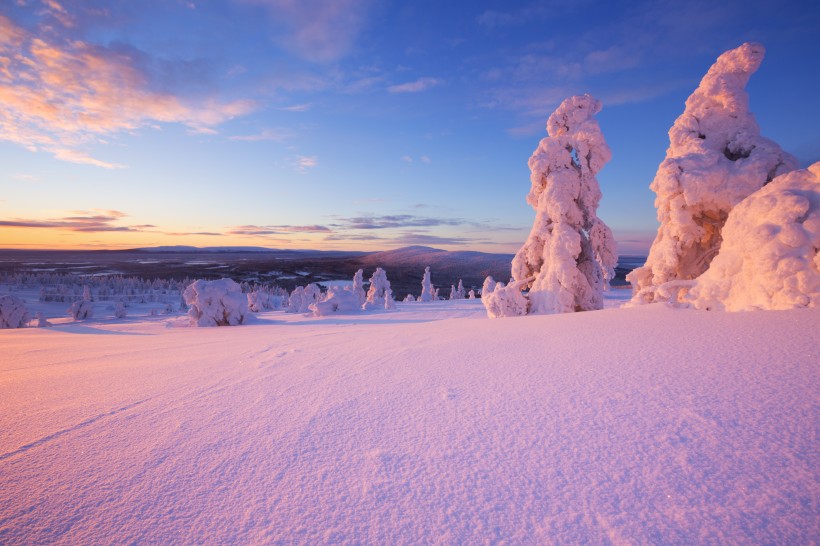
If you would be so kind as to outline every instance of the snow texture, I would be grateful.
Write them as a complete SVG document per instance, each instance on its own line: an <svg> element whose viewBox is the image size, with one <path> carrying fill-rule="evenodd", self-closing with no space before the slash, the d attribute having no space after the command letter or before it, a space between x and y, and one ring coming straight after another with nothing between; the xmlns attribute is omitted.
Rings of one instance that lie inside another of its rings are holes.
<svg viewBox="0 0 820 546"><path fill-rule="evenodd" d="M594 117L601 109L601 103L587 94L567 98L547 120L548 137L542 139L529 161L532 185L526 201L536 210L536 217L528 239L512 260L512 274L517 286L529 290L529 314L546 314L593 310L603 308L603 293L613 275L618 256L612 231L597 217L596 211L602 194L595 176L612 156Z"/></svg>
<svg viewBox="0 0 820 546"><path fill-rule="evenodd" d="M729 214L723 230L723 242L719 252L706 272L697 278L686 299L700 309L724 309L728 311L741 311L759 309L772 309L776 310L820 306L820 175L820 161L805 170L798 170L780 176L735 206Z"/></svg>
<svg viewBox="0 0 820 546"><path fill-rule="evenodd" d="M244 321L247 313L247 296L241 292L240 285L228 277L217 280L209 281L200 279L194 282L186 288L183 294L185 301L189 308L188 315L191 326L204 327L241 325Z"/></svg>
<svg viewBox="0 0 820 546"><path fill-rule="evenodd" d="M423 277L422 282L422 291L420 297L419 295L418 301L424 302L428 302L433 301L437 299L437 293L435 288L431 281L431 275L430 268L429 266L425 268Z"/></svg>
<svg viewBox="0 0 820 546"><path fill-rule="evenodd" d="M396 308L395 302L393 298L390 283L384 270L377 267L369 282L369 288L366 297L366 301L363 307L364 310L379 309L391 310Z"/></svg>
<svg viewBox="0 0 820 546"><path fill-rule="evenodd" d="M721 55L703 78L699 86L687 100L685 110L669 131L670 145L650 187L656 194L655 204L660 225L645 265L631 272L626 279L633 285L633 303L638 304L664 300L656 288L670 281L695 279L706 270L721 246L723 225L733 207L779 175L798 168L797 160L772 141L761 136L759 127L748 107L748 97L745 87L750 77L761 64L765 51L761 44L747 43Z"/></svg>
<svg viewBox="0 0 820 546"><path fill-rule="evenodd" d="M26 327L31 318L24 302L20 299L9 294L0 296L0 329L21 328Z"/></svg>
<svg viewBox="0 0 820 546"><path fill-rule="evenodd" d="M752 313L703 312L660 305L490 321L478 301L458 300L400 305L401 313L366 313L342 318L266 312L242 328L176 328L183 317L90 322L0 331L0 544L189 544L818 544L818 500L817 404L820 386L818 308Z"/></svg>

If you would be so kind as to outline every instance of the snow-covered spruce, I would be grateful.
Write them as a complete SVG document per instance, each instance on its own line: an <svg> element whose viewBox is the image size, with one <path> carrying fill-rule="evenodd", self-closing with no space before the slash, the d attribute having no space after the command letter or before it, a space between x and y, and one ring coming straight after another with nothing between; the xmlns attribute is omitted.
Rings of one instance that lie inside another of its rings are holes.
<svg viewBox="0 0 820 546"><path fill-rule="evenodd" d="M30 316L24 302L20 299L9 294L0 296L0 329L21 328L26 327L30 320Z"/></svg>
<svg viewBox="0 0 820 546"><path fill-rule="evenodd" d="M83 292L82 299L73 302L71 306L67 309L67 313L75 320L84 320L93 318L93 305L91 301L91 293L89 288L87 285L83 287Z"/></svg>
<svg viewBox="0 0 820 546"><path fill-rule="evenodd" d="M125 318L127 314L124 302L120 301L116 303L114 313L114 317L118 319Z"/></svg>
<svg viewBox="0 0 820 546"><path fill-rule="evenodd" d="M241 292L241 286L228 277L211 281L203 280L197 280L186 288L183 295L188 306L188 315L192 326L203 327L240 325L244 322L247 311L247 296Z"/></svg>
<svg viewBox="0 0 820 546"><path fill-rule="evenodd" d="M451 290L449 299L452 300L465 299L465 290L461 279L460 278L457 288L455 285L451 285Z"/></svg>
<svg viewBox="0 0 820 546"><path fill-rule="evenodd" d="M416 301L416 298L411 294L406 294L408 295L404 298L403 302L407 303Z"/></svg>
<svg viewBox="0 0 820 546"><path fill-rule="evenodd" d="M431 281L431 275L430 268L429 266L424 269L424 275L422 281L422 290L421 294L417 300L423 302L427 302L434 301L437 297L436 290L434 286Z"/></svg>
<svg viewBox="0 0 820 546"><path fill-rule="evenodd" d="M720 309L730 311L761 309L779 310L820 306L820 176L820 161L807 168L782 175L738 204L729 214L723 230L723 242L719 253L712 262L708 270L696 279L685 300L700 309Z"/></svg>
<svg viewBox="0 0 820 546"><path fill-rule="evenodd" d="M370 279L370 284L363 309L367 310L374 309L386 309L388 310L396 308L395 302L393 298L389 280L388 281L386 273L382 268L377 268Z"/></svg>
<svg viewBox="0 0 820 546"><path fill-rule="evenodd" d="M363 277L363 270L359 269L355 274L353 280L353 285L352 289L358 300L359 307L363 306L367 300L366 292L363 287L364 286Z"/></svg>
<svg viewBox="0 0 820 546"><path fill-rule="evenodd" d="M296 286L289 296L288 304L286 308L286 313L299 313L302 306L302 302L304 298L304 286Z"/></svg>
<svg viewBox="0 0 820 546"><path fill-rule="evenodd" d="M330 286L327 293L322 301L310 305L310 309L315 316L324 316L341 313L355 313L361 311L362 305L359 301L359 296L354 288L350 287Z"/></svg>
<svg viewBox="0 0 820 546"><path fill-rule="evenodd" d="M761 64L765 51L761 44L747 43L721 55L703 78L699 86L687 100L685 110L669 131L670 145L650 187L656 194L655 204L660 225L645 265L626 276L633 286L633 303L648 303L665 300L656 288L671 281L695 279L705 271L721 246L723 225L734 206L777 176L798 168L796 159L784 151L774 142L761 136L759 127L748 107L748 96L745 87L750 77Z"/></svg>
<svg viewBox="0 0 820 546"><path fill-rule="evenodd" d="M536 217L528 239L513 259L512 266L513 286L529 290L529 313L545 314L602 309L603 293L613 275L617 259L616 245L610 229L595 214L602 194L595 176L612 156L594 117L601 109L601 102L586 94L567 98L547 120L548 137L542 139L529 161L532 185L526 201L536 209Z"/></svg>

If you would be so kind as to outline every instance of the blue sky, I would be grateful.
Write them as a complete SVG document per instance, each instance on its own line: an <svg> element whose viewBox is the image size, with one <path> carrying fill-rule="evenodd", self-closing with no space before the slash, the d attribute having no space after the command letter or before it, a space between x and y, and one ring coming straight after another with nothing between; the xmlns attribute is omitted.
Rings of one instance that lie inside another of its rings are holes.
<svg viewBox="0 0 820 546"><path fill-rule="evenodd" d="M645 252L657 227L650 183L668 145L667 131L717 55L746 41L762 42L768 55L747 88L762 133L798 157L803 167L820 159L820 10L814 2L557 2L476 2L333 0L113 1L9 0L0 6L0 248L115 248L175 244L205 246L248 245L272 247L379 250L414 244L495 252L514 252L526 238L535 213L524 200L530 186L527 160L542 136L547 117L566 96L589 92L604 103L598 119L614 157L598 176L604 196L598 214L614 230L622 253Z"/></svg>

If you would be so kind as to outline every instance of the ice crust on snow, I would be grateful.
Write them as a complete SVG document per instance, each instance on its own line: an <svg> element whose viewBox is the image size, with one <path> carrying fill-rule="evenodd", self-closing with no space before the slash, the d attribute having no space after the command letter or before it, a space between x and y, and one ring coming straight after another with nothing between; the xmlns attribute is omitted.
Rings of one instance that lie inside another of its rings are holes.
<svg viewBox="0 0 820 546"><path fill-rule="evenodd" d="M513 259L512 275L515 282L492 292L492 311L488 305L488 315L498 317L508 309L517 315L522 311L521 298L513 293L513 288L528 289L526 313L547 314L602 309L603 293L613 275L617 259L616 245L611 230L596 216L601 192L595 176L612 156L594 117L601 109L601 102L587 94L566 98L549 118L547 124L548 137L543 138L528 162L531 173L531 188L526 200L537 212L529 237ZM501 303L501 298L511 298L510 303Z"/></svg>
<svg viewBox="0 0 820 546"><path fill-rule="evenodd" d="M655 204L660 225L645 265L631 272L627 278L634 290L633 303L649 303L665 299L656 288L671 281L695 279L706 270L721 246L723 226L731 209L748 196L779 175L798 168L797 160L772 141L761 136L759 128L748 106L748 97L745 87L750 77L761 64L765 51L761 44L746 43L720 55L686 103L685 109L669 131L670 145L650 187L656 194Z"/></svg>
<svg viewBox="0 0 820 546"><path fill-rule="evenodd" d="M723 232L723 240L720 250L707 271L698 277L685 299L699 309L738 311L761 309L777 310L820 306L820 165L819 161L807 169L794 171L780 176L742 201L730 211Z"/></svg>
<svg viewBox="0 0 820 546"><path fill-rule="evenodd" d="M244 321L247 313L247 297L242 292L238 283L228 278L210 281L201 279L194 282L183 291L184 302L189 306L188 315L191 326L204 327L241 325Z"/></svg>
<svg viewBox="0 0 820 546"><path fill-rule="evenodd" d="M21 328L26 327L31 319L25 304L21 299L9 294L4 295L0 295L0 329Z"/></svg>

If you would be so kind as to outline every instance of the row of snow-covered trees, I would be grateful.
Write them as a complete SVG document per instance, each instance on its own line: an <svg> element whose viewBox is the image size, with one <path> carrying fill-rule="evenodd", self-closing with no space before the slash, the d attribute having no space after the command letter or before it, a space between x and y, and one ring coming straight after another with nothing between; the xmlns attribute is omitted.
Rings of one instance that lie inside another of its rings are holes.
<svg viewBox="0 0 820 546"><path fill-rule="evenodd" d="M762 61L765 49L760 44L745 44L721 55L686 102L685 110L669 131L670 146L650 188L655 192L660 226L645 265L626 276L633 286L632 304L672 301L704 309L779 309L820 306L820 162L800 171L796 159L761 134L749 107L745 86ZM600 309L616 260L616 248L610 229L595 215L601 195L595 175L612 155L593 116L600 111L601 103L588 95L567 98L547 121L547 134L529 160L532 188L526 200L537 210L531 234L512 262L512 282L508 285L486 280L482 299L490 317L566 312Z"/></svg>

